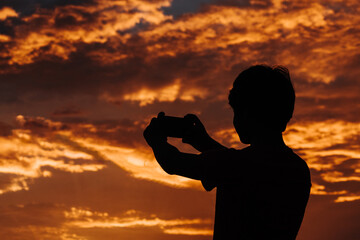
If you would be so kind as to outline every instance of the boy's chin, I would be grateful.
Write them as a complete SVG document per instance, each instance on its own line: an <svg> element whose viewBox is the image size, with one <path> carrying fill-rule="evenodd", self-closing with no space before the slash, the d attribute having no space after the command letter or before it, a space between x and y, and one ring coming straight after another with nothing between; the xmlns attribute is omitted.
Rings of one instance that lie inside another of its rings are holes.
<svg viewBox="0 0 360 240"><path fill-rule="evenodd" d="M240 137L240 141L244 144L250 144L251 143L249 137L245 136L238 136Z"/></svg>

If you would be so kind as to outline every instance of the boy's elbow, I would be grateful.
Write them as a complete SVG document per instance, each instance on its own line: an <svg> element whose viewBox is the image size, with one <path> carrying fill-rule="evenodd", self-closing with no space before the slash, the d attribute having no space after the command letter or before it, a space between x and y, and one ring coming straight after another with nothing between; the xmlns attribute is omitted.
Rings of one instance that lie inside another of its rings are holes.
<svg viewBox="0 0 360 240"><path fill-rule="evenodd" d="M172 175L176 174L176 167L177 169L176 160L177 155L167 153L163 154L157 153L159 154L155 154L155 157L157 161L161 167L167 174Z"/></svg>

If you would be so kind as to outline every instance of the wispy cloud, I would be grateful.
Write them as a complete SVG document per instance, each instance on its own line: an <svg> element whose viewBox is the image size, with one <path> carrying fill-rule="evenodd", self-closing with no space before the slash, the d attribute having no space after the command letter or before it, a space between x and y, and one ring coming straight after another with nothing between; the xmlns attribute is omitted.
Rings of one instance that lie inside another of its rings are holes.
<svg viewBox="0 0 360 240"><path fill-rule="evenodd" d="M33 236L39 238L46 236L47 239L68 239L80 240L87 239L88 233L95 230L113 231L117 232L117 236L125 238L124 231L128 230L143 229L149 232L149 236L155 232L157 236L181 235L184 236L208 236L212 235L212 228L213 220L200 218L186 219L187 218L165 219L159 218L155 213L149 215L137 210L129 210L116 215L110 213L98 211L89 208L85 208L52 204L30 204L26 205L19 205L3 208L0 217L1 222L12 216L12 220L6 223L11 240L17 231L19 236L26 238L31 231ZM0 236L3 236L1 231Z"/></svg>
<svg viewBox="0 0 360 240"><path fill-rule="evenodd" d="M20 115L16 118L23 128L13 129L11 135L6 137L1 137L1 156L3 156L0 167L0 172L4 174L3 178L11 178L10 182L1 188L1 194L8 191L29 190L28 182L35 178L46 177L51 177L51 170L55 169L68 172L79 173L87 171L98 171L106 167L106 161L110 161L116 164L136 178L145 179L176 187L194 187L200 189L201 187L200 183L177 176L166 176L162 170L156 162L151 152L143 147L137 148L122 147L114 144L102 138L90 137L82 137L78 131L85 127L86 130L96 132L96 126L89 124L87 126L77 125L63 129L65 125L60 122L56 122L42 118L27 118Z"/></svg>
<svg viewBox="0 0 360 240"><path fill-rule="evenodd" d="M71 228L75 227L80 228L127 228L146 227L148 228L153 227L160 228L164 233L182 235L212 235L212 230L210 226L212 223L212 219L161 219L155 216L146 218L144 217L140 217L138 212L134 210L127 211L123 217L112 217L107 213L95 212L85 209L71 208L71 210L64 212L67 222L64 224ZM207 228L202 226L207 225Z"/></svg>

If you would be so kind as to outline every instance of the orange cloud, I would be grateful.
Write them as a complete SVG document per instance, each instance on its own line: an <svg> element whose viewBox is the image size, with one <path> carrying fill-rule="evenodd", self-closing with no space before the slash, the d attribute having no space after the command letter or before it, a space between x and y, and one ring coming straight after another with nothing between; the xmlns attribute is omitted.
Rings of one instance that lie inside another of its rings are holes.
<svg viewBox="0 0 360 240"><path fill-rule="evenodd" d="M16 11L9 7L2 7L4 8L0 9L0 21L3 21L10 17L18 17L18 13Z"/></svg>
<svg viewBox="0 0 360 240"><path fill-rule="evenodd" d="M0 34L0 42L6 42L11 40L11 38L10 37L6 35Z"/></svg>
<svg viewBox="0 0 360 240"><path fill-rule="evenodd" d="M345 190L339 191L330 192L332 191L327 191L325 186L323 185L319 185L315 183L312 183L311 192L311 194L316 195L343 195L349 193Z"/></svg>
<svg viewBox="0 0 360 240"><path fill-rule="evenodd" d="M30 16L23 19L27 24L31 24L36 21L41 21L43 25L37 26L37 30L30 29L24 26L16 27L18 35L8 50L9 64L28 64L34 62L36 58L44 56L55 56L66 61L70 54L78 50L75 44L79 42L88 43L104 43L110 38L119 36L119 31L124 31L132 28L142 21L153 24L157 24L170 18L162 13L158 8L170 5L170 1L159 1L153 2L137 0L127 1L104 1L98 0L95 5L81 6L70 5L61 7L57 7L53 10L46 10L42 9ZM130 34L126 34L117 40L122 42L129 38ZM90 15L97 16L92 19L87 18Z"/></svg>
<svg viewBox="0 0 360 240"><path fill-rule="evenodd" d="M200 182L174 175L169 175L165 174L163 170L159 166L156 161L152 153L148 149L143 151L140 147L136 148L130 148L115 146L108 142L104 140L100 141L98 139L90 138L84 138L72 136L72 140L83 146L85 146L93 151L101 153L101 154L105 160L111 161L126 171L130 173L133 177L157 182L175 187L188 187L200 189L202 188Z"/></svg>
<svg viewBox="0 0 360 240"><path fill-rule="evenodd" d="M296 149L298 149L307 156L306 158L311 167L318 170L332 168L334 164L339 164L350 158L360 158L360 153L357 147L350 144L351 140L356 138L360 133L360 124L341 121L326 121L324 122L302 123L295 124L290 126L285 134L285 139L288 144ZM328 156L332 156L332 161L327 163L320 159Z"/></svg>
<svg viewBox="0 0 360 240"><path fill-rule="evenodd" d="M147 41L147 49L150 53L149 58L161 56L174 56L186 52L201 52L213 50L228 58L238 56L244 61L256 61L265 53L251 50L252 45L274 41L279 43L288 42L288 48L283 50L273 59L284 65L291 66L301 61L301 66L296 65L294 70L296 74L305 74L308 81L319 81L328 83L334 81L334 72L329 70L329 63L343 59L350 59L358 54L356 43L357 35L345 33L352 24L348 25L349 16L336 13L331 9L314 2L308 2L308 4L297 9L286 10L286 6L277 4L269 8L241 8L222 6L210 6L207 11L182 18L176 21L165 22L150 30L138 33ZM335 29L334 23L329 20L334 17L341 18L335 23L345 27ZM339 41L332 42L334 35L339 36ZM306 48L298 48L293 45L306 45ZM238 44L237 48L226 49ZM315 31L315 36L309 36ZM352 16L359 20L358 16ZM306 39L310 37L311 42Z"/></svg>
<svg viewBox="0 0 360 240"><path fill-rule="evenodd" d="M356 181L360 182L360 176L358 173L357 176L343 176L345 175L341 172L335 171L332 172L329 172L322 174L322 177L325 181L330 182L341 182Z"/></svg>
<svg viewBox="0 0 360 240"><path fill-rule="evenodd" d="M74 207L57 204L28 204L21 205L2 207L0 217L0 221L7 222L1 226L0 237L4 237L8 234L7 239L14 239L19 236L22 240L31 237L38 239L52 239L83 240L88 239L88 233L96 230L103 233L111 231L115 232L118 237L126 239L129 235L123 230L138 231L143 231L147 233L146 235L164 236L175 235L195 237L198 236L211 236L212 232L213 220L206 218L160 218L154 213L146 213L132 209L116 214L101 211L97 211L87 207ZM142 238L134 238L139 240Z"/></svg>
<svg viewBox="0 0 360 240"><path fill-rule="evenodd" d="M240 141L239 137L234 128L229 128L231 129L222 129L212 133L212 135L215 139L219 139L225 146L235 148L242 148L246 146L247 145L242 144Z"/></svg>
<svg viewBox="0 0 360 240"><path fill-rule="evenodd" d="M113 96L108 93L103 93L99 98L109 102L119 102L126 101L135 102L139 104L139 106L145 106L149 104L153 104L155 101L162 102L173 102L176 100L181 100L187 102L193 102L197 98L204 99L208 94L207 89L203 89L193 86L185 86L182 84L180 79L176 79L171 85L166 86L159 89L149 89L145 87L141 89L131 93L127 93L122 96Z"/></svg>
<svg viewBox="0 0 360 240"><path fill-rule="evenodd" d="M360 21L360 16L347 12L339 12L319 3L309 2L305 5L295 1L293 9L278 1L274 1L272 6L261 8L251 7L243 8L227 6L209 6L202 12L195 14L189 14L174 20L171 16L164 15L160 7L170 6L171 1L147 1L134 0L125 2L113 1L96 1L95 5L58 7L53 10L43 10L23 19L29 24L36 21L43 20L41 25L31 29L22 26L16 27L17 36L9 46L3 56L9 59L9 64L28 64L41 59L54 56L67 61L71 53L79 51L77 43L91 44L95 42L104 46L87 51L86 55L101 64L111 64L137 56L150 63L156 58L164 56L175 57L184 53L201 54L215 50L222 60L219 69L227 69L240 61L255 62L263 57L265 51L272 51L273 61L292 67L292 73L298 76L302 76L309 81L316 81L328 83L334 81L340 67L339 65L346 64L360 53L356 44L358 37L356 31L351 31L352 23ZM270 45L263 51L258 49L257 45L269 43L273 41L286 45L286 49L272 49ZM139 23L146 23L151 26L132 31ZM149 95L149 92L141 92L140 95ZM92 14L92 19L85 18Z"/></svg>
<svg viewBox="0 0 360 240"><path fill-rule="evenodd" d="M23 129L13 129L11 136L0 137L0 172L10 176L9 182L0 189L0 193L4 193L10 191L29 190L28 182L35 178L46 177L51 177L51 172L46 168L49 167L64 171L78 173L86 171L97 171L104 168L104 164L98 162L89 154L75 149L70 145L64 142L59 141L58 137L66 137L69 133L65 131L52 132L44 136L38 136L29 130ZM44 122L50 127L59 126L59 122L53 122L44 119ZM26 119L22 116L18 116L17 119L20 124L25 124Z"/></svg>
<svg viewBox="0 0 360 240"><path fill-rule="evenodd" d="M27 118L20 115L16 117L20 126L47 128L46 132L42 131L41 135L34 129L16 129L12 130L12 135L5 137L0 137L0 157L0 172L6 174L12 174L11 182L0 189L0 193L4 193L10 191L29 190L28 182L32 179L42 177L51 177L51 171L48 167L68 172L77 173L88 171L98 171L106 167L105 161L111 161L126 171L130 173L133 177L157 182L175 187L187 187L201 189L201 184L197 181L188 179L178 176L165 174L155 160L153 155L148 149L144 150L141 146L137 148L122 147L114 144L106 140L93 137L84 137L77 133L77 127L91 131L96 132L96 126L90 124L75 126L71 129L63 130L63 124L42 118Z"/></svg>
<svg viewBox="0 0 360 240"><path fill-rule="evenodd" d="M326 122L303 123L299 123L291 125L285 135L286 142L300 153L317 175L313 176L313 183L312 194L319 195L339 195L335 202L354 201L358 199L352 195L355 193L349 189L343 188L337 191L333 191L324 186L339 182L343 182L360 181L360 176L358 171L357 161L360 157L359 144L356 140L360 133L360 124L340 121L324 121ZM342 165L346 162L352 162L354 163L345 168ZM324 185L318 184L318 181L322 181ZM344 173L346 170L346 176Z"/></svg>
<svg viewBox="0 0 360 240"><path fill-rule="evenodd" d="M341 196L339 197L334 201L338 203L343 202L353 201L360 200L360 196Z"/></svg>
<svg viewBox="0 0 360 240"><path fill-rule="evenodd" d="M94 212L87 209L81 209L73 207L70 211L66 211L64 212L66 220L65 226L69 228L125 228L148 227L153 227L160 228L165 234L186 235L206 235L210 236L213 232L211 227L212 221L211 219L199 219L201 218L193 219L160 219L154 215L149 218L139 217L138 212L134 210L130 210L125 213L125 216L119 217L113 217L105 212ZM203 227L203 225L207 225L207 227Z"/></svg>

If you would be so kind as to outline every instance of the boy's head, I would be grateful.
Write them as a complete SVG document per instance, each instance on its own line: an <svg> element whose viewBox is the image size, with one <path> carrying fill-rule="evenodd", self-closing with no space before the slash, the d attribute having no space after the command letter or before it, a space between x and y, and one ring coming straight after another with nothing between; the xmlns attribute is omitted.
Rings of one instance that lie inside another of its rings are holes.
<svg viewBox="0 0 360 240"><path fill-rule="evenodd" d="M233 109L234 113L234 125L240 136L239 131L253 131L254 128L259 128L275 132L283 132L286 128L287 123L291 118L294 110L295 94L290 78L288 70L284 67L272 67L264 65L255 65L241 72L235 80L229 95L229 103Z"/></svg>

